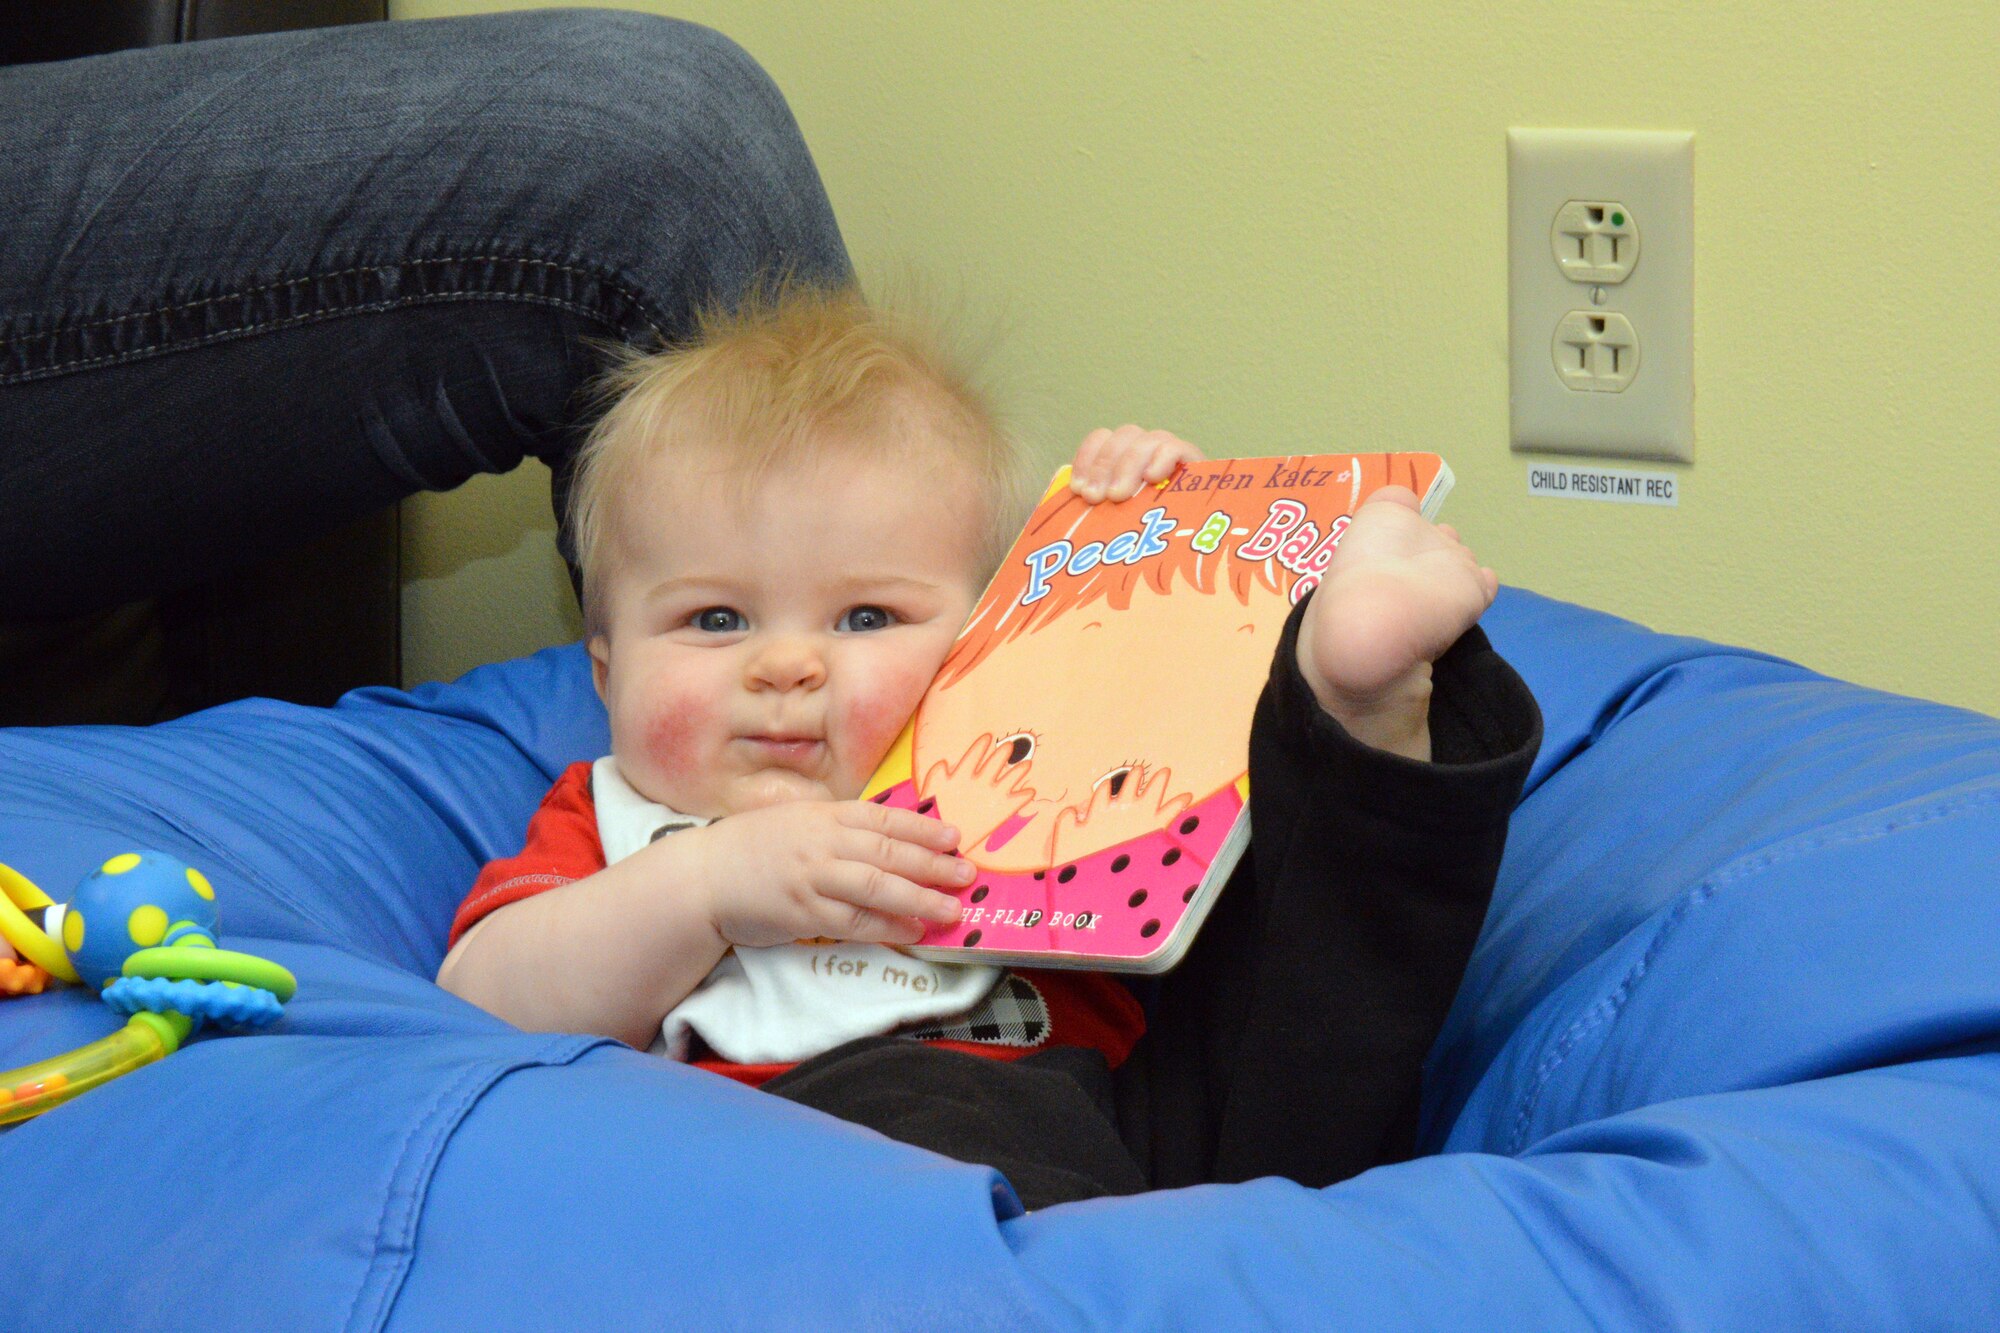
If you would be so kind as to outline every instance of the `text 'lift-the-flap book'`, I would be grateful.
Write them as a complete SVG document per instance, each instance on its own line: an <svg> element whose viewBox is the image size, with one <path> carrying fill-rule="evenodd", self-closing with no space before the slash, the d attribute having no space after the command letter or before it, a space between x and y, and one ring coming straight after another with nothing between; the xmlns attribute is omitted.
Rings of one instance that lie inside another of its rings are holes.
<svg viewBox="0 0 2000 1333"><path fill-rule="evenodd" d="M1062 468L1006 557L907 727L863 792L871 799L949 821L961 831L960 853L978 869L956 925L932 928L909 952L925 959L1159 973L1177 963L1248 842L1248 740L1252 716L1291 605L1316 586L1354 510L1379 486L1406 485L1433 516L1452 478L1434 453L1398 453L1220 460L1192 464L1123 502L1091 505L1072 492Z"/></svg>

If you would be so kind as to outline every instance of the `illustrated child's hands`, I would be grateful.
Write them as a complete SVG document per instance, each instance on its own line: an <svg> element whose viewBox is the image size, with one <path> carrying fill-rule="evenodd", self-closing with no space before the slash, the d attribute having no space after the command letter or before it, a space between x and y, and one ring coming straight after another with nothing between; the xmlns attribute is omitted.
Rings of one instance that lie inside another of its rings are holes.
<svg viewBox="0 0 2000 1333"><path fill-rule="evenodd" d="M1181 463L1201 461L1203 454L1193 445L1165 431L1150 431L1128 424L1114 430L1100 429L1091 432L1080 444L1072 465L1070 489L1092 504L1104 501L1122 501L1137 493L1142 485L1166 480Z"/></svg>
<svg viewBox="0 0 2000 1333"><path fill-rule="evenodd" d="M1170 825L1193 801L1192 793L1174 790L1171 768L1151 769L1139 762L1118 776L1099 782L1092 790L1086 804L1065 809L1056 817L1052 860L1071 860L1093 850L1129 841Z"/></svg>
<svg viewBox="0 0 2000 1333"><path fill-rule="evenodd" d="M1430 757L1428 714L1431 663L1476 622L1496 596L1497 576L1479 563L1449 525L1434 525L1419 514L1416 494L1403 487L1385 487L1362 505L1344 534L1302 621L1298 642L1298 665L1322 707L1363 743L1427 761Z"/></svg>
<svg viewBox="0 0 2000 1333"><path fill-rule="evenodd" d="M961 832L960 846L969 854L981 848L995 831L1019 814L1036 796L1027 783L1033 760L1011 762L1009 747L989 731L973 739L956 762L940 761L928 766L918 790L939 800L939 814L948 815Z"/></svg>
<svg viewBox="0 0 2000 1333"><path fill-rule="evenodd" d="M914 943L923 935L926 922L949 926L960 918L959 900L930 886L964 887L974 876L973 866L948 854L957 846L957 829L913 812L856 800L792 802L744 812L673 837L696 839L701 863L689 882L704 885L707 912L718 934L733 946L762 947L815 937L896 944Z"/></svg>

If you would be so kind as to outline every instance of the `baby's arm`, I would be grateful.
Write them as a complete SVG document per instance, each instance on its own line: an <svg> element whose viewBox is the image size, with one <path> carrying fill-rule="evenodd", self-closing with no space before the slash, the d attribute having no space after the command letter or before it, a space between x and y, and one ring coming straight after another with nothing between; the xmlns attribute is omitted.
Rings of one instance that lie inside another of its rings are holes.
<svg viewBox="0 0 2000 1333"><path fill-rule="evenodd" d="M475 924L447 954L437 978L439 986L527 1031L576 1031L609 1036L643 1049L651 1043L665 1014L700 983L727 949L698 894L675 891L698 874L698 850L685 842L706 830L693 829L667 837L595 874L498 908Z"/></svg>
<svg viewBox="0 0 2000 1333"><path fill-rule="evenodd" d="M665 837L596 874L499 908L468 931L446 957L437 979L442 987L529 1031L592 1031L643 1048L650 1044L666 1014L695 988L732 945L765 946L811 937L913 944L927 921L950 925L961 911L955 897L924 885L961 886L972 878L972 867L948 854L957 844L958 830L923 816L862 801L798 802L749 811Z"/></svg>

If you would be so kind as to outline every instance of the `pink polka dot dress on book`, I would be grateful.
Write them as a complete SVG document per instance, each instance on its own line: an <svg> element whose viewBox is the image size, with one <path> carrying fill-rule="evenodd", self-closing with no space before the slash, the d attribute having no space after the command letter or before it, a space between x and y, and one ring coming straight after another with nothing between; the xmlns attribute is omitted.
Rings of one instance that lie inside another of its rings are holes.
<svg viewBox="0 0 2000 1333"><path fill-rule="evenodd" d="M1171 939L1245 806L1235 784L1178 813L1168 826L1075 860L1059 862L1030 872L984 872L958 895L965 908L958 924L930 929L917 948L936 959L938 949L955 949L963 961L992 960L989 955L1029 954L1034 965L1088 964L1111 970L1155 970L1147 965ZM913 782L904 781L874 796L876 802L941 819L949 817L934 801L920 796Z"/></svg>

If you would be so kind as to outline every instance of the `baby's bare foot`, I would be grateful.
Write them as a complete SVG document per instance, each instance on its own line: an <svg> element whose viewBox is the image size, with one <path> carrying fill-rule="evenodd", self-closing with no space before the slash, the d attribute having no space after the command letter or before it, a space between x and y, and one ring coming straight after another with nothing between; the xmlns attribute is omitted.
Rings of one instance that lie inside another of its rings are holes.
<svg viewBox="0 0 2000 1333"><path fill-rule="evenodd" d="M1402 486L1377 491L1355 514L1305 614L1298 641L1298 666L1322 707L1364 744L1428 762L1430 755L1428 720L1432 662L1480 618L1498 590L1493 570L1482 567L1450 526L1433 525L1419 514L1416 495Z"/></svg>

